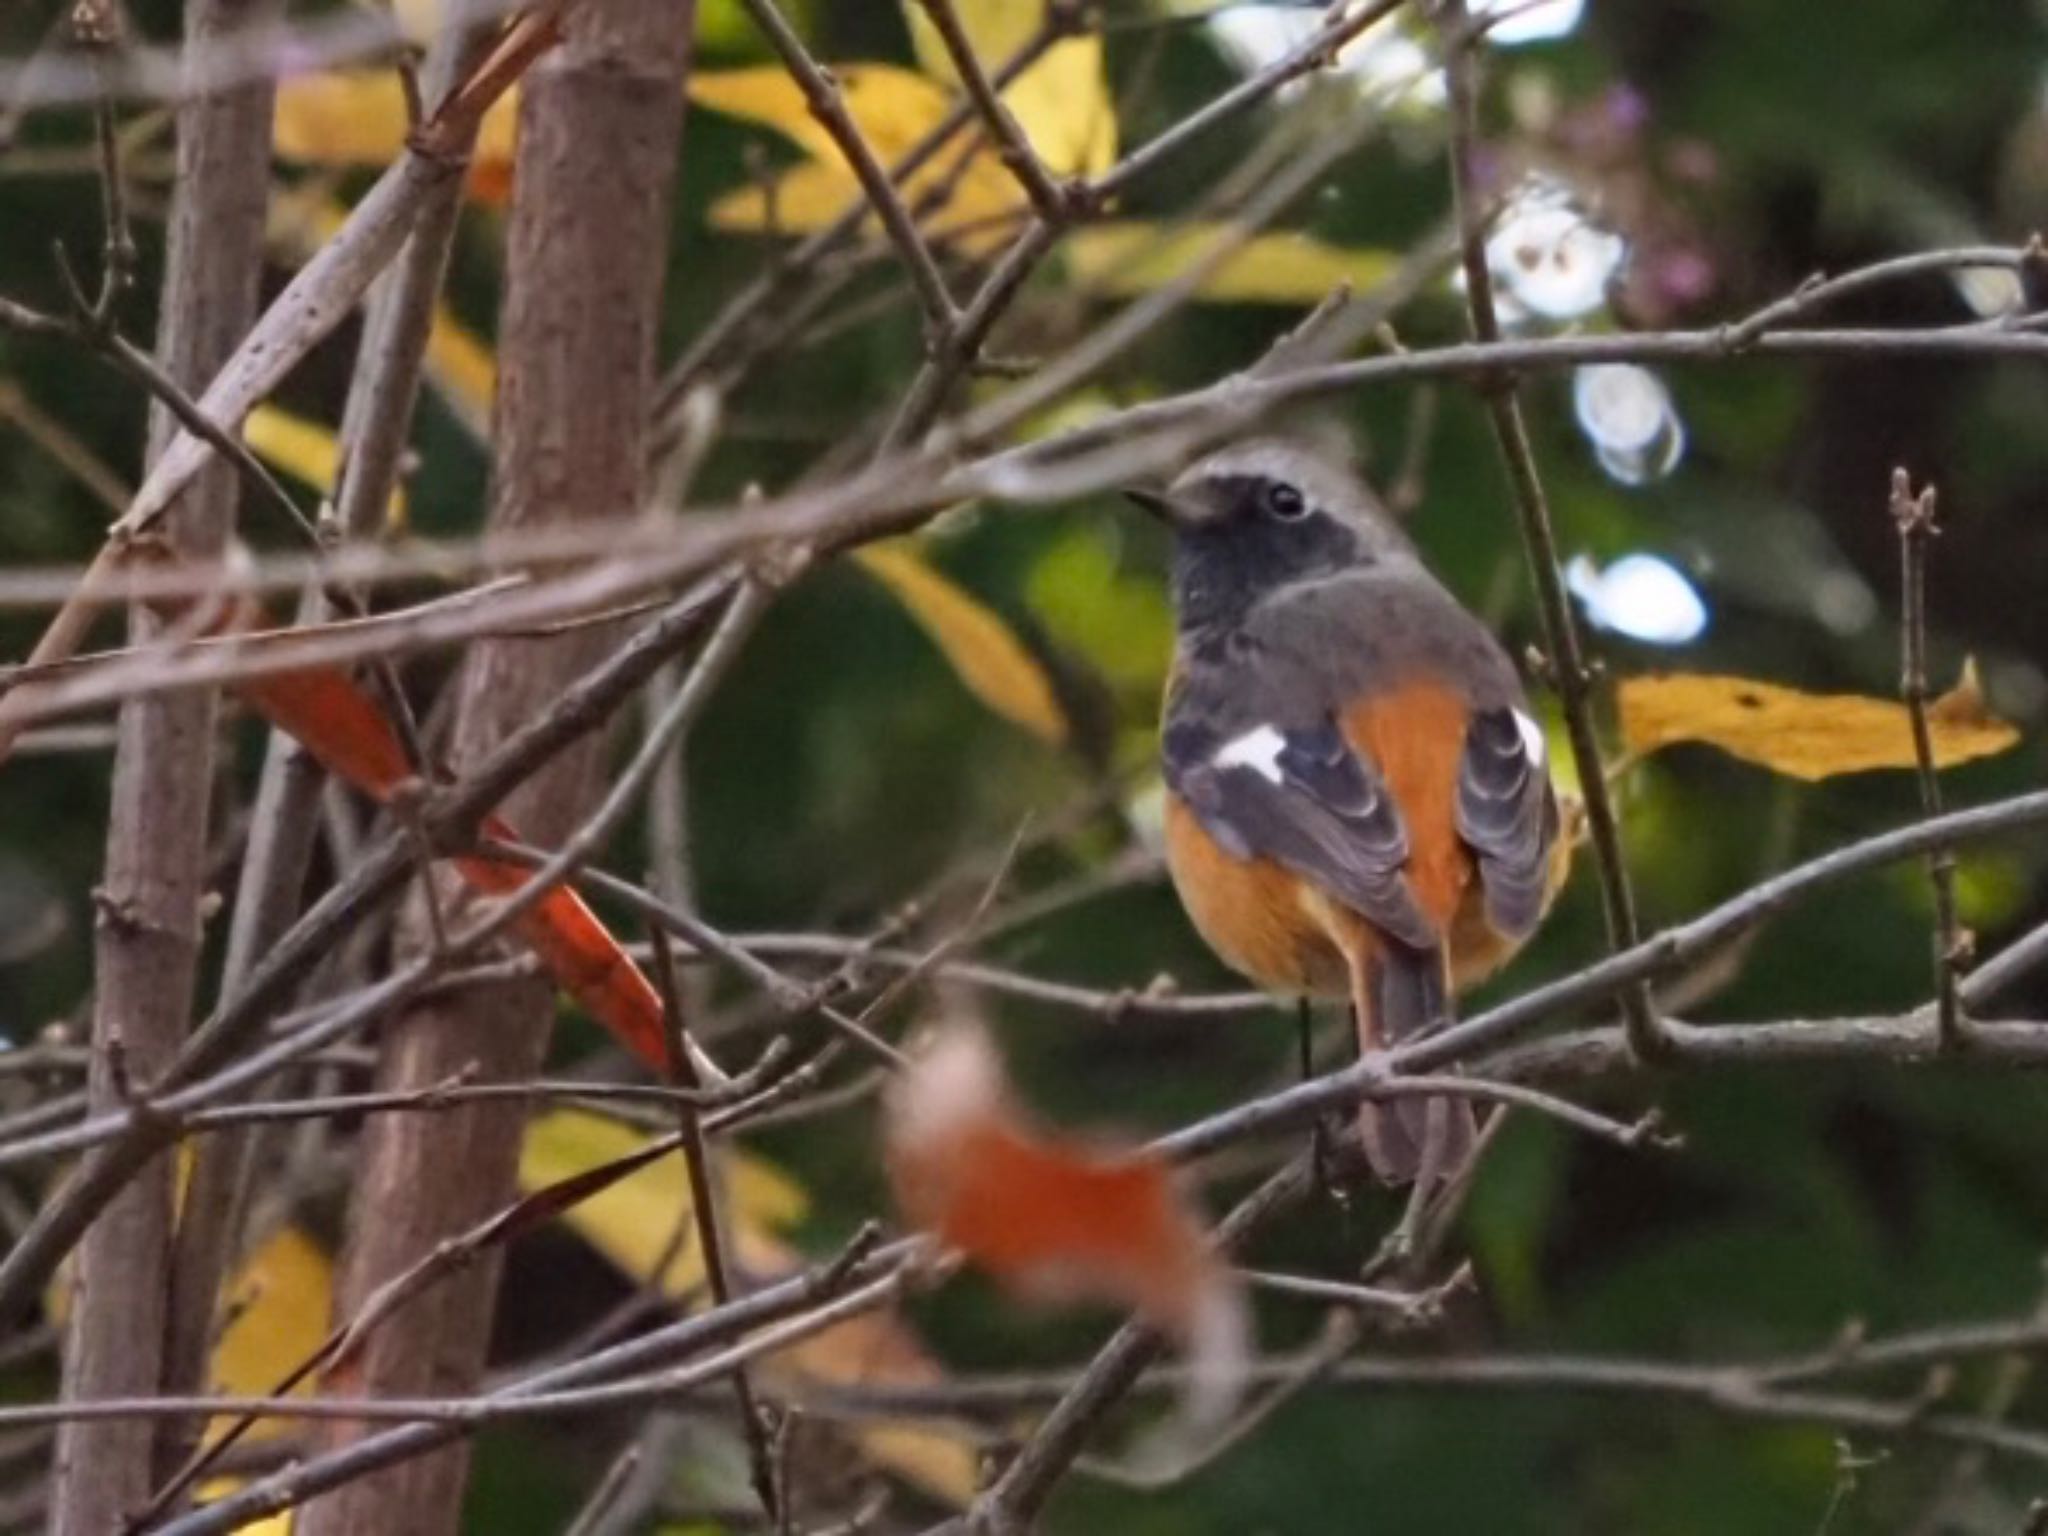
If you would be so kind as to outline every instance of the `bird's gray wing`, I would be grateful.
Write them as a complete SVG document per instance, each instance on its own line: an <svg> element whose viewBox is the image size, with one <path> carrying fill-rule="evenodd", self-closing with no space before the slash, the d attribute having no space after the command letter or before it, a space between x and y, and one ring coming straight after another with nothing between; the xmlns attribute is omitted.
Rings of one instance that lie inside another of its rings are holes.
<svg viewBox="0 0 2048 1536"><path fill-rule="evenodd" d="M1456 795L1456 823L1459 834L1477 858L1489 921L1502 934L1518 940L1534 930L1544 911L1552 849L1559 832L1559 814L1544 755L1541 734L1529 717L1508 704L1473 711L1469 721Z"/></svg>
<svg viewBox="0 0 2048 1536"><path fill-rule="evenodd" d="M1206 668L1182 676L1169 703L1161 750L1166 781L1219 846L1240 860L1266 856L1289 869L1390 936L1417 950L1430 950L1440 938L1417 905L1404 875L1410 844L1398 810L1372 765L1352 750L1330 714L1269 719L1246 717L1243 691L1230 688L1226 673Z"/></svg>

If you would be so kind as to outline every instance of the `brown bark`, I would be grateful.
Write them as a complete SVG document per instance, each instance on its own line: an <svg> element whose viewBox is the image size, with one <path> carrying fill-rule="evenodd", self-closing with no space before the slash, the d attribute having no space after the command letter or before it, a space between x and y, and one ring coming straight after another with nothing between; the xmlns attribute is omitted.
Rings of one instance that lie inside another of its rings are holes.
<svg viewBox="0 0 2048 1536"><path fill-rule="evenodd" d="M118 1104L126 1084L147 1085L170 1060L187 1032L201 940L200 908L213 763L215 694L202 691L138 700L121 710L103 886L97 894L95 1048L89 1090L96 1109ZM263 81L182 107L177 124L178 161L157 354L169 376L196 394L226 360L255 319L268 182L272 87ZM65 1357L64 1390L69 1399L142 1395L160 1389L172 1196L170 1159L150 1161L104 1211L80 1244ZM53 1529L65 1536L104 1536L150 1492L154 1424L139 1420L67 1424L57 1440ZM200 560L218 553L232 531L239 484L234 468L217 464L192 485L163 526L177 550ZM185 15L187 44L194 49L275 12L275 0L191 0ZM167 411L151 416L151 457L159 456L177 429ZM130 616L131 638L143 644L159 622L140 607Z"/></svg>
<svg viewBox="0 0 2048 1536"><path fill-rule="evenodd" d="M644 490L645 436L691 16L689 0L590 0L567 11L565 43L529 76L522 108L502 326L491 520L501 530L616 514L637 504ZM442 1239L500 1207L513 1193L524 1108L505 1103L443 1115L378 1117L366 1131L340 1302L345 1315L385 1280L415 1264ZM490 986L406 1016L388 1035L380 1069L381 1087L422 1087L472 1066L484 1080L531 1076L545 1052L554 1001L546 983ZM499 1273L495 1253L426 1294L373 1335L347 1385L376 1394L444 1394L472 1390L483 1366ZM465 666L452 756L461 767L552 704L611 638L599 629L539 640L503 639L481 644ZM375 1530L393 1536L431 1536L457 1527L468 1449L460 1445L339 1491L307 1509L303 1536ZM594 738L565 753L508 800L507 810L532 840L547 845L563 838L595 801L600 745Z"/></svg>
<svg viewBox="0 0 2048 1536"><path fill-rule="evenodd" d="M398 262L372 285L342 426L347 464L334 511L343 542L374 538L399 475L411 430L434 306L443 284L461 209L462 183L453 179L432 193ZM254 1171L266 1139L259 1127L207 1136L195 1149L173 1247L163 1383L169 1395L201 1392L213 1339L218 1335L220 1291L239 1240ZM268 741L223 960L222 993L230 995L297 916L311 860L325 775L299 742L276 730ZM421 72L427 101L439 102L460 83L493 34L489 27L459 25L439 34ZM158 1466L168 1476L196 1449L208 1421L196 1415L160 1427ZM302 594L298 621L313 623L328 613L324 596L316 586Z"/></svg>

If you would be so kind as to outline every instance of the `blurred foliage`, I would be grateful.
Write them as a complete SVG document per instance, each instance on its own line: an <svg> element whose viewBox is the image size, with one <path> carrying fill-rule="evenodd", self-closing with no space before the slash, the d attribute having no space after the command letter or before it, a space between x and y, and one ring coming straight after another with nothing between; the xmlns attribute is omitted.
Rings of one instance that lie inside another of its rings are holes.
<svg viewBox="0 0 2048 1536"><path fill-rule="evenodd" d="M990 506L949 517L916 553L1028 650L1072 732L1020 730L961 686L932 617L851 565L822 569L781 600L692 738L687 772L697 880L706 914L728 928L864 930L1037 818L1011 890L1031 893L1101 870L1132 843L1167 637L1160 534L1106 500L1020 517ZM1512 1127L1463 1220L1481 1297L1452 1327L1454 1344L1691 1357L1817 1347L1853 1317L1884 1328L2026 1308L2038 1295L2048 1187L2038 1084L2019 1074L1787 1068L1673 1075L1650 1085L1688 1141L1682 1158L1629 1155L1533 1124ZM2048 205L2048 33L2027 0L1866 0L1853 9L1751 0L1594 0L1571 35L1497 56L1485 125L1500 164L1542 171L1629 242L1632 255L1596 325L1711 324L1777 296L1811 272L1932 245L2024 237ZM2036 785L2048 691L2048 521L2041 516L2048 392L2017 365L1747 362L1664 377L1686 439L1675 469L1642 485L1613 479L1575 418L1569 379L1533 377L1525 392L1567 555L1658 554L1696 585L1710 618L1701 638L1675 651L1599 635L1609 677L1674 668L1885 697L1897 684L1896 545L1885 494L1895 464L1940 485L1947 529L1930 558L1934 676L1977 656L1990 708L2025 733L2021 747L1950 775L1956 804ZM1225 1534L1323 1529L1806 1533L1902 1530L1927 1509L1950 1463L1943 1452L1901 1448L1849 1476L1829 1431L1735 1422L1675 1404L1555 1394L1435 1395L1335 1388L1309 1393L1186 1488L1142 1496L1077 1477L1053 1507L1054 1530ZM1801 858L1915 814L1911 776L1883 772L1796 786L1696 745L1636 765L1619 786L1646 919L1671 922ZM1159 1131L1293 1073L1291 1019L1191 1026L987 1003L1031 1098L1065 1122ZM81 1017L107 788L107 754L24 756L0 781L0 1032L19 1046ZM756 373L733 398L700 497L785 485L897 398L922 358L916 313L877 260L830 314L847 317ZM1445 579L1521 648L1537 636L1493 445L1473 399L1447 387L1430 414L1406 390L1371 390L1320 408L1385 482L1411 472L1422 493L1414 531ZM127 483L137 477L144 402L75 349L0 335L1 557L12 565L86 558L107 515L40 417ZM1929 893L1912 866L1843 887L1778 919L1689 1017L1751 1019L1898 1011L1927 997ZM712 216L793 156L787 141L735 117L693 111L675 217L664 356L685 346L774 249ZM1333 173L1299 214L1318 285L1342 252L1367 276L1446 217L1439 123L1407 107ZM986 957L1049 976L1108 986L1233 986L1153 880L1006 932ZM0 168L0 293L54 309L64 303L48 247L96 251L98 201L79 117L32 114ZM1233 65L1204 26L1109 0L1105 55L1123 145L1138 144L1231 82ZM1060 418L1202 384L1253 360L1300 312L1290 303L1206 302L1146 335ZM500 1536L558 1530L610 1453L596 1431L505 1427L482 1438L472 1525ZM792 1240L822 1255L880 1206L871 1105L755 1137L809 1206ZM929 1352L957 1373L1066 1362L1104 1335L1105 1318L1021 1315L969 1280L916 1303ZM449 536L477 527L487 461L473 431L482 360L455 346L460 382L422 407L408 528ZM563 1234L514 1251L501 1329L504 1357L532 1356L619 1301L620 1277ZM1029 286L996 350L1036 359L1090 334L1132 284L1122 252L1084 247ZM1963 866L1967 912L1985 950L2048 914L2041 838L1977 848ZM1283 105L1210 133L1134 188L1125 214L1175 228L1237 164ZM1353 1274L1393 1209L1369 1196L1348 1217L1312 1207L1261 1240L1260 1262ZM821 57L928 69L889 6L800 6ZM466 217L447 309L486 335L496 302L504 214L485 201ZM1535 946L1478 1003L1579 964L1601 941L1584 871ZM160 268L166 142L158 133L133 153L143 258L129 329L147 336ZM1845 322L1923 324L1972 316L1958 285L1933 276L1843 305ZM314 422L336 420L354 336L347 330L291 380L278 404ZM1993 1467L1983 1522L1923 1530L2014 1530L2040 1480ZM1437 284L1400 317L1408 346L1462 335L1456 294ZM765 55L723 0L702 21L711 63L743 70ZM224 807L247 794L260 738L243 722L221 786ZM280 163L281 182L347 198L365 176ZM1261 1323L1275 1346L1307 1336L1313 1316L1269 1299ZM0 44L25 53L48 15L31 7L0 15ZM37 617L0 614L0 655L24 654ZM323 1242L338 1235L338 1189L305 1215ZM144 36L173 35L168 3L136 7ZM720 1016L758 1019L739 989L716 989ZM591 1030L565 1022L564 1063L594 1049ZM2008 1006L2041 1017L2048 984L2035 979ZM431 657L409 670L423 697L448 671ZM289 537L257 512L249 535L268 548ZM7 1103L41 1085L9 1077Z"/></svg>

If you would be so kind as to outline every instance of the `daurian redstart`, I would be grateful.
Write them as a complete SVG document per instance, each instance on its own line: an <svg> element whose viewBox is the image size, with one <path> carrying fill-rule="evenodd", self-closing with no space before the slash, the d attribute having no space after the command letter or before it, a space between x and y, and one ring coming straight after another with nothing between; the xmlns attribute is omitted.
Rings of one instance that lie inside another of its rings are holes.
<svg viewBox="0 0 2048 1536"><path fill-rule="evenodd" d="M1350 997L1364 1051L1446 1025L1454 991L1500 966L1536 928L1563 873L1566 854L1541 731L1531 716L1514 666L1489 631L1438 582L1375 495L1351 472L1297 443L1268 439L1239 444L1201 460L1163 492L1132 490L1131 496L1170 522L1176 534L1172 579L1180 633L1161 726L1171 876L1196 928L1226 962L1269 991ZM1360 1124L1369 1164L1387 1182L1414 1182L1426 1169L1448 1178L1470 1155L1476 1127L1469 1099L1409 1096L1363 1106Z"/></svg>

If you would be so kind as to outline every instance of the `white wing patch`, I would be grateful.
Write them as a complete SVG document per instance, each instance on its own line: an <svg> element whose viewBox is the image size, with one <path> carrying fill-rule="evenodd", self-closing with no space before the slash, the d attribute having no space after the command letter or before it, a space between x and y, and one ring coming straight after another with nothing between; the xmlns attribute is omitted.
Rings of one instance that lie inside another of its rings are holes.
<svg viewBox="0 0 2048 1536"><path fill-rule="evenodd" d="M1530 763L1538 769L1544 768L1547 751L1544 733L1540 725L1531 717L1520 709L1515 709L1512 713L1521 738L1525 753Z"/></svg>
<svg viewBox="0 0 2048 1536"><path fill-rule="evenodd" d="M1270 724L1263 724L1224 744L1211 759L1217 769L1249 767L1274 784L1280 784L1284 778L1278 759L1287 744L1282 733Z"/></svg>

